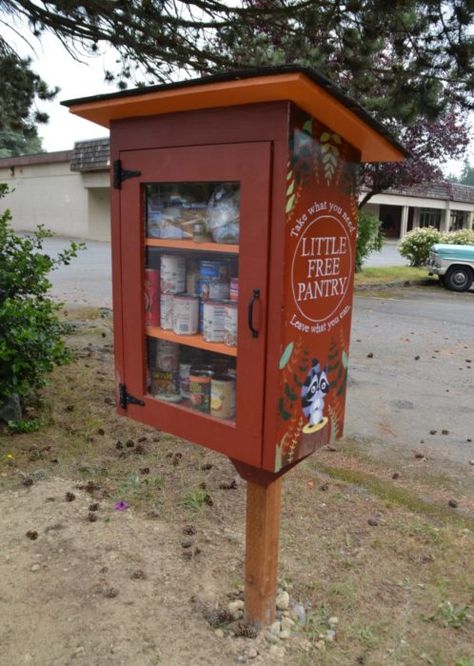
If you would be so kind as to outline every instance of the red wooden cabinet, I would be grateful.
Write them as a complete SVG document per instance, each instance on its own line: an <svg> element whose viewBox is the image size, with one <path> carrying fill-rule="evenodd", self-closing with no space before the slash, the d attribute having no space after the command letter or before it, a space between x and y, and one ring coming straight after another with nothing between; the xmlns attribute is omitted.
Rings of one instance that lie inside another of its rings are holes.
<svg viewBox="0 0 474 666"><path fill-rule="evenodd" d="M367 114L312 71L291 68L207 79L69 102L73 112L111 127L111 159L113 163L112 228L116 369L120 411L130 417L226 454L239 464L278 475L323 444L342 434L348 365L357 213L356 171L359 160L400 160L405 153Z"/></svg>

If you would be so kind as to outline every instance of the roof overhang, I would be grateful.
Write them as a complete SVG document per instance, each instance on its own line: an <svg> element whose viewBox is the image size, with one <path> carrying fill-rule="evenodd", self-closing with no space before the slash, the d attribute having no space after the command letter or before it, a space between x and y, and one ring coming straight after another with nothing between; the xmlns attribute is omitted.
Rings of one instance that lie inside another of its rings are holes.
<svg viewBox="0 0 474 666"><path fill-rule="evenodd" d="M112 121L127 118L134 118L210 108L218 108L278 101L291 101L334 131L360 151L362 162L402 161L409 154L389 133L384 127L370 116L368 112L346 95L327 79L310 69L289 66L224 74L146 88L139 88L128 91L62 102L74 114L105 127L110 127Z"/></svg>

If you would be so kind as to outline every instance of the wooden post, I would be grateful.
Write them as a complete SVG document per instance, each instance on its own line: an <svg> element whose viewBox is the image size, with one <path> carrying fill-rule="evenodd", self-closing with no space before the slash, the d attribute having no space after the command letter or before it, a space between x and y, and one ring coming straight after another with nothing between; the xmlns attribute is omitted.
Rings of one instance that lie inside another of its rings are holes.
<svg viewBox="0 0 474 666"><path fill-rule="evenodd" d="M270 624L275 618L275 607L277 584L280 512L282 476L267 483L260 484L254 481L247 481L246 547L245 574L245 612L246 620L259 627Z"/></svg>

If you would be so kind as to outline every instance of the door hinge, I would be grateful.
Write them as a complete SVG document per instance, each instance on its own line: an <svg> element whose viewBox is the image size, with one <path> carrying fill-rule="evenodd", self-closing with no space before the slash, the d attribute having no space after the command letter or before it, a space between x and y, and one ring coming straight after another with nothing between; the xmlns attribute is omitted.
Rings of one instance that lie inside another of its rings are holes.
<svg viewBox="0 0 474 666"><path fill-rule="evenodd" d="M131 170L123 169L121 160L118 159L113 161L113 187L116 189L121 189L122 182L128 179L138 177L141 175L141 171L135 170Z"/></svg>
<svg viewBox="0 0 474 666"><path fill-rule="evenodd" d="M146 405L144 401L136 398L128 393L124 384L119 384L119 404L122 409L126 410L128 404L132 404L142 406Z"/></svg>

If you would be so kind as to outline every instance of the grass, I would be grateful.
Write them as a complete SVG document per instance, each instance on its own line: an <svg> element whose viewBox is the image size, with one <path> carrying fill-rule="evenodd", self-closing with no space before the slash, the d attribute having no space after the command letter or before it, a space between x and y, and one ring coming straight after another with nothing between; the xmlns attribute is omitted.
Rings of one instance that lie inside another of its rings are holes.
<svg viewBox="0 0 474 666"><path fill-rule="evenodd" d="M182 501L182 506L192 511L196 512L201 510L206 506L212 505L212 501L210 495L204 489L198 488L187 492Z"/></svg>
<svg viewBox="0 0 474 666"><path fill-rule="evenodd" d="M288 582L291 599L306 608L306 620L286 643L286 663L295 666L360 664L395 666L406 665L474 666L472 610L474 606L473 519L435 503L386 479L386 464L373 461L369 473L357 469L359 461L344 450L344 467L324 458L321 451L285 476L281 523L280 574ZM31 416L45 421L40 431L0 434L0 491L22 489L23 480L67 479L73 488L91 481L98 485L106 501L125 500L138 515L158 514L167 526L166 547L170 558L177 557L173 545L183 539L183 526L191 524L205 537L201 557L186 576L190 597L211 577L225 604L228 593L243 585L245 485L240 483L237 489L224 490L221 485L236 475L228 459L116 415L110 400L115 389L110 341L110 319L98 316L91 321L85 317L70 336L77 357L72 365L55 371L43 396L43 407ZM329 617L338 617L334 642L325 640ZM194 621L190 610L182 609L191 631L207 632L205 624L189 625ZM375 517L378 525L371 526L367 519ZM231 641L223 640L223 652Z"/></svg>
<svg viewBox="0 0 474 666"><path fill-rule="evenodd" d="M407 281L419 283L427 282L436 284L436 281L428 276L428 270L424 267L395 266L391 267L371 267L363 268L363 270L355 275L355 287L366 287L389 284L398 282L403 283Z"/></svg>
<svg viewBox="0 0 474 666"><path fill-rule="evenodd" d="M309 463L316 470L324 473L333 478L366 488L373 494L384 500L388 506L395 505L404 507L417 514L455 523L459 526L474 530L474 518L455 513L449 508L431 502L409 492L405 489L396 486L386 480L359 470L332 466L319 461Z"/></svg>
<svg viewBox="0 0 474 666"><path fill-rule="evenodd" d="M456 629L460 629L467 623L469 618L467 606L456 608L449 600L440 604L436 612L428 617L423 614L420 616L423 621L429 622L433 621L438 623L445 627L452 627Z"/></svg>

